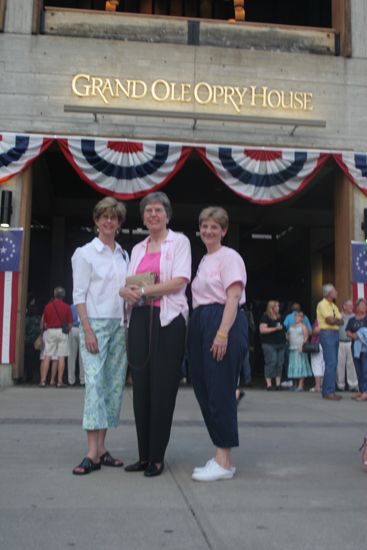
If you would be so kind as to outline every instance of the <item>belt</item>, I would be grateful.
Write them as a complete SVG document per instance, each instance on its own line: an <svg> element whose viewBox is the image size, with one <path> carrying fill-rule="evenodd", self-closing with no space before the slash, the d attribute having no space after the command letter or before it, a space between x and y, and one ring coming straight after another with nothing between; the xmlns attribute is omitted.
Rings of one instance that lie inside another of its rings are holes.
<svg viewBox="0 0 367 550"><path fill-rule="evenodd" d="M351 343L351 340L339 340L340 343Z"/></svg>

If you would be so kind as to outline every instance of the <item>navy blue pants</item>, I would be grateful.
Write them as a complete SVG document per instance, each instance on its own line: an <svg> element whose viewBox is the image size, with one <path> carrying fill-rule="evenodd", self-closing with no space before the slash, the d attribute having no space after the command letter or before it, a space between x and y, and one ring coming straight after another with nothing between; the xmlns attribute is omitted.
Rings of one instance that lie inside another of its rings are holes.
<svg viewBox="0 0 367 550"><path fill-rule="evenodd" d="M248 348L248 330L246 317L242 310L238 310L235 321L229 333L227 351L222 361L216 361L213 357L210 349L221 322L224 306L219 304L212 304L205 306L200 306L194 310L190 321L188 341L189 367L192 384L207 428L212 441L215 446L221 448L231 448L239 445L238 432L236 390L243 361Z"/></svg>

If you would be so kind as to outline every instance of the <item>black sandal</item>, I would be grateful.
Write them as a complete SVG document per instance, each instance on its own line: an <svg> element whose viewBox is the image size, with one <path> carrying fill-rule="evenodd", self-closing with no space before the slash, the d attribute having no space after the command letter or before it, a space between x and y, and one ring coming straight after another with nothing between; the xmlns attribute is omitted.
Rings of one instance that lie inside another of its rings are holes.
<svg viewBox="0 0 367 550"><path fill-rule="evenodd" d="M101 469L101 463L94 463L89 457L85 457L82 461L78 466L74 468L72 473L75 475L85 475L90 473ZM82 472L76 471L79 469L83 470Z"/></svg>
<svg viewBox="0 0 367 550"><path fill-rule="evenodd" d="M113 458L110 453L107 450L100 458L101 463L103 466L114 467L121 467L123 466L123 462L118 459Z"/></svg>

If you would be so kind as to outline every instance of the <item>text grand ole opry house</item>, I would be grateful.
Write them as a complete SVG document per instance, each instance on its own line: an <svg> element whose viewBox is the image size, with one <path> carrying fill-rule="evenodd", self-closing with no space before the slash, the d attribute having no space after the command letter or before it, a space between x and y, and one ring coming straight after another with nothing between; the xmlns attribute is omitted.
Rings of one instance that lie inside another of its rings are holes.
<svg viewBox="0 0 367 550"><path fill-rule="evenodd" d="M365 241L362 226L367 199L367 6L365 0L107 0L0 0L0 169L1 221L0 244L0 386L22 380L25 360L25 317L30 296L42 307L48 301L55 285L65 286L70 304L72 287L70 258L75 248L90 240L93 225L90 215L93 205L105 194L126 201L128 217L119 240L129 252L144 231L138 212L138 200L151 190L163 188L174 205L173 227L190 237L195 268L203 252L196 233L198 212L211 203L227 208L232 224L226 241L244 257L248 272L248 298L255 306L271 298L300 301L312 319L323 283L334 282L341 300L352 295L352 264L351 241Z"/></svg>

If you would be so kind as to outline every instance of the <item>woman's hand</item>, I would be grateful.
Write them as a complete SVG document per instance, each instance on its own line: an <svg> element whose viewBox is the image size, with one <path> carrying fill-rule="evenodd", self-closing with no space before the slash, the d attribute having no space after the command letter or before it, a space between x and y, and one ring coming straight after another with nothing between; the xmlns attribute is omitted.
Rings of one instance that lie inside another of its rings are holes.
<svg viewBox="0 0 367 550"><path fill-rule="evenodd" d="M98 342L94 332L90 327L86 329L84 329L85 335L85 344L88 351L89 352L95 354L99 352Z"/></svg>
<svg viewBox="0 0 367 550"><path fill-rule="evenodd" d="M124 287L119 290L119 294L126 302L129 306L134 306L142 297L141 290L139 286L135 285L130 285L125 287Z"/></svg>
<svg viewBox="0 0 367 550"><path fill-rule="evenodd" d="M212 353L214 359L218 361L222 361L227 350L227 348L228 340L216 336L214 339L212 346L210 350Z"/></svg>

